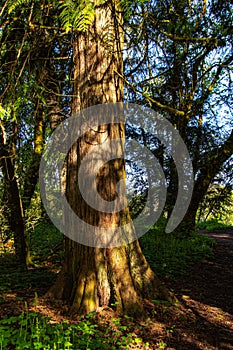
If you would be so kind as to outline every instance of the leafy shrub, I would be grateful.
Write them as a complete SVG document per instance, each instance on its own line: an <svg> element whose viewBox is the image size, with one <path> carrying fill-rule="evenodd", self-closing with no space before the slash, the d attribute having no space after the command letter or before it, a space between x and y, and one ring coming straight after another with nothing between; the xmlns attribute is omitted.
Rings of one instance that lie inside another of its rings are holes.
<svg viewBox="0 0 233 350"><path fill-rule="evenodd" d="M37 350L41 349L46 350L66 350L99 349L103 350L128 349L130 344L135 343L141 343L139 348L143 349L148 344L142 344L142 340L131 333L127 326L122 325L120 319L111 319L115 326L110 328L108 324L103 324L101 328L99 323L95 322L95 313L87 315L82 321L72 324L67 321L56 323L49 318L46 318L36 313L26 311L19 316L9 317L5 317L0 320L0 349L11 349L22 350L26 349Z"/></svg>

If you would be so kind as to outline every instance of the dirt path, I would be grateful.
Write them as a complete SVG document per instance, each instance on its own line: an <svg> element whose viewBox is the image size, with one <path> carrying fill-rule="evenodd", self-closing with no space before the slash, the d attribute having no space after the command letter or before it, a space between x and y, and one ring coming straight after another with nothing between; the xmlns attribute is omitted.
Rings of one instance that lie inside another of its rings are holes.
<svg viewBox="0 0 233 350"><path fill-rule="evenodd" d="M187 327L186 332L183 328L185 324L180 324L180 342L173 345L175 349L216 349L220 350L233 349L233 231L221 231L213 233L202 232L215 240L217 244L214 250L214 256L209 260L198 264L192 267L187 275L181 278L171 285L176 294L190 312L190 316L195 314L195 319L191 323L187 319ZM188 340L185 346L185 338Z"/></svg>

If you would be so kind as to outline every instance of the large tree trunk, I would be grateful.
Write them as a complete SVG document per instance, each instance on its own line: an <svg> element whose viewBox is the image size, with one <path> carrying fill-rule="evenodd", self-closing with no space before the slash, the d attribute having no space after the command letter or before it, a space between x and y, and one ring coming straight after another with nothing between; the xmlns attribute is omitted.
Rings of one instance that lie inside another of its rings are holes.
<svg viewBox="0 0 233 350"><path fill-rule="evenodd" d="M72 312L87 313L98 309L98 307L116 305L117 310L130 314L138 315L142 313L142 298L150 296L156 298L171 299L171 295L161 284L150 268L143 255L137 240L129 245L113 248L99 248L85 246L66 238L65 247L65 261L57 280L47 294L48 297L60 298L70 302ZM123 101L123 85L120 76L123 70L122 63L122 46L123 40L121 12L112 0L103 5L95 8L95 17L94 22L87 32L78 34L74 46L74 86L73 115L83 108L98 104ZM76 188L77 180L77 164L80 165L84 156L95 149L95 146L116 138L121 138L122 142L119 146L119 153L124 148L124 124L118 123L101 126L94 131L87 132L84 137L79 138L77 145L73 146L68 158L67 180L66 191L68 200L72 208L79 216L83 220L94 226L113 228L125 220L130 221L129 211L128 207L116 213L103 213L88 206ZM105 170L101 169L97 181L98 192L106 200L113 200L116 196L116 185L119 179L126 178L124 161L116 159L105 164ZM132 235L135 229L131 224Z"/></svg>
<svg viewBox="0 0 233 350"><path fill-rule="evenodd" d="M142 302L143 298L150 298L168 300L172 301L172 296L160 282L150 268L147 263L141 251L138 240L127 246L123 246L119 248L96 248L84 246L70 240L66 239L66 247L65 261L57 280L47 294L48 297L65 300L70 304L72 313L87 313L96 310L100 307L107 306L115 306L117 311L136 316L140 316L143 311L143 306Z"/></svg>

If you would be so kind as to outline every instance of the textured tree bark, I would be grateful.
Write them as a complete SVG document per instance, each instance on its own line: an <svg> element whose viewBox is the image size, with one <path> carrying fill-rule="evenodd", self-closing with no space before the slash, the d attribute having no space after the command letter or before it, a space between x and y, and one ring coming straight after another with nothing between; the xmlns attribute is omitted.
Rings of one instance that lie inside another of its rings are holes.
<svg viewBox="0 0 233 350"><path fill-rule="evenodd" d="M65 247L65 261L57 280L47 294L48 297L64 299L69 302L73 313L88 313L101 307L115 305L117 311L140 316L143 312L142 301L144 297L162 298L170 301L173 297L162 285L150 268L140 248L138 240L128 245L115 248L98 248L85 246L66 238ZM82 109L93 105L114 102L123 101L123 84L120 76L123 70L122 50L123 40L121 9L113 1L109 1L105 4L95 8L95 19L93 24L87 32L78 34L75 41L74 48L74 98L72 108L73 114L78 112ZM86 133L71 150L68 156L68 162L66 192L68 200L72 208L79 216L83 220L94 226L105 227L115 227L126 221L130 221L129 208L114 213L103 213L92 208L84 201L76 185L78 169L84 156L95 149L96 145L102 144L119 137L122 141L117 151L122 152L124 145L124 125L119 124L104 125ZM119 179L126 179L124 160L114 159L103 166L97 178L97 185L99 193L105 200L113 200L117 197L116 186ZM132 233L135 228L131 225Z"/></svg>

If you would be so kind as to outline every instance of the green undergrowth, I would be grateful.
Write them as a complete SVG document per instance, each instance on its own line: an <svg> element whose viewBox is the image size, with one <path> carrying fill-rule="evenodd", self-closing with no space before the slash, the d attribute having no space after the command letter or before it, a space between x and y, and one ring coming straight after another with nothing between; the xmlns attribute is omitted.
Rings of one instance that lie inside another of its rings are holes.
<svg viewBox="0 0 233 350"><path fill-rule="evenodd" d="M133 325L125 326L119 318L111 318L111 326L99 318L97 323L95 313L90 314L75 324L64 321L57 323L50 318L42 316L34 312L24 311L20 316L4 317L0 320L0 350L10 349L21 350L28 349L39 350L37 349L50 350L61 350L104 349L108 350L121 349L128 349L130 344L140 345L140 349L146 348L149 343L143 343L142 339L136 336L133 332Z"/></svg>
<svg viewBox="0 0 233 350"><path fill-rule="evenodd" d="M34 289L39 288L37 289L44 290L50 287L53 282L55 282L56 277L56 273L45 267L43 268L35 268L27 270L22 270L19 268L14 267L2 268L1 263L0 266L2 269L0 276L0 292L17 291L23 290L27 289L28 290L32 288Z"/></svg>
<svg viewBox="0 0 233 350"><path fill-rule="evenodd" d="M22 349L65 350L72 349L76 350L89 349L121 349L138 348L143 349L148 347L148 343L146 343L134 333L135 324L124 323L124 318L112 318L110 323L93 313L84 317L75 323L67 321L58 322L38 313L29 311L25 309L19 316L4 316L0 321L0 350ZM12 262L13 256L12 252L4 250L0 257L0 290L1 294L0 303L4 307L9 292L16 292L17 298L30 290L36 291L41 295L47 290L56 278L56 272L62 264L63 254L62 236L50 222L40 222L29 234L29 243L35 266L27 271L21 269ZM140 239L143 252L151 266L159 276L173 278L187 271L188 265L211 256L214 241L203 235L193 234L188 238L178 239L170 234L165 234L163 227L157 225Z"/></svg>
<svg viewBox="0 0 233 350"><path fill-rule="evenodd" d="M197 262L213 256L213 246L215 245L215 241L201 234L193 233L188 237L178 238L161 230L161 227L156 226L149 230L144 236L140 238L140 243L144 254L151 267L159 277L167 277L173 279L187 272L189 266Z"/></svg>
<svg viewBox="0 0 233 350"><path fill-rule="evenodd" d="M207 221L201 222L200 221L197 225L197 228L201 230L211 231L226 230L233 230L233 225L229 224L225 224L215 219L212 219Z"/></svg>
<svg viewBox="0 0 233 350"><path fill-rule="evenodd" d="M166 234L164 226L166 221L161 220L141 238L140 242L143 252L152 268L159 276L173 278L186 272L188 267L192 264L212 256L212 251L215 241L201 234L193 233L188 237L180 238L175 237L173 234ZM38 225L30 235L30 245L31 253L33 256L33 261L39 264L45 261L60 264L62 263L63 257L62 234L49 222L43 222Z"/></svg>
<svg viewBox="0 0 233 350"><path fill-rule="evenodd" d="M28 233L29 246L30 250L31 257L32 255L33 262L39 264L45 262L61 263L63 259L63 246L62 248L63 237L62 233L58 231L58 229L49 221L42 221L34 227L35 228Z"/></svg>
<svg viewBox="0 0 233 350"><path fill-rule="evenodd" d="M63 238L62 234L49 222L45 221L37 224L32 231L27 232L33 266L26 270L17 265L13 252L13 242L8 241L6 246L0 251L0 292L15 291L35 289L41 290L43 291L50 287L57 277L56 271L60 268L63 258L63 246L62 244Z"/></svg>
<svg viewBox="0 0 233 350"><path fill-rule="evenodd" d="M146 234L140 238L140 242L143 252L152 268L158 276L163 277L174 278L186 272L189 266L194 263L212 256L212 251L215 241L202 234L192 233L189 237L179 238L175 237L172 233L170 234L165 233L164 222L160 221L151 229ZM0 290L13 290L28 286L37 287L45 287L52 283L56 277L55 271L51 271L51 267L55 266L59 269L63 260L63 235L49 222L45 221L38 224L28 235L31 255L37 268L26 271L15 270L10 267L12 255L6 252L0 256L0 266L2 270L0 277ZM213 226L203 226L202 224L201 229L213 228ZM218 229L223 225L217 225ZM214 225L217 223L210 221Z"/></svg>
<svg viewBox="0 0 233 350"><path fill-rule="evenodd" d="M48 220L42 220L37 222L37 224L31 228L27 230L27 237L30 253L32 259L34 264L39 265L50 262L56 263L60 264L63 259L63 236L61 232ZM0 237L0 259L4 258L7 263L12 264L14 259L14 253L13 236L7 232L7 234L2 233Z"/></svg>

